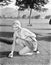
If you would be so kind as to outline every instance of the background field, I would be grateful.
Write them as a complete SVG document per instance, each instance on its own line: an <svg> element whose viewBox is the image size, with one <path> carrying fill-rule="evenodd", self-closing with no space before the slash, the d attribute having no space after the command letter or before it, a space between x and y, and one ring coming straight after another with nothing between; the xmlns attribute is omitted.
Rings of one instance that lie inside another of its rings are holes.
<svg viewBox="0 0 51 65"><path fill-rule="evenodd" d="M13 28L12 30L11 26L15 19L6 19L2 18L1 20L0 18L0 65L51 65L51 25L49 25L49 19L41 19L43 18L39 19L31 19L31 22L32 26L30 27L31 26L27 26L29 22L29 20L27 19L19 19L22 25L22 27L23 27L27 28L33 32L37 35L38 45L38 49L39 47L40 54L36 54L35 52L32 56L19 56L16 54L16 50L17 51L21 49L22 48L16 45L16 48L14 53L14 57L13 58L9 58L7 57L10 52L12 43L13 41ZM8 14L9 12L6 8L5 13L7 10ZM2 14L0 13L2 16L3 14L2 12ZM10 15L9 13L8 17ZM5 14L7 14L6 12Z"/></svg>

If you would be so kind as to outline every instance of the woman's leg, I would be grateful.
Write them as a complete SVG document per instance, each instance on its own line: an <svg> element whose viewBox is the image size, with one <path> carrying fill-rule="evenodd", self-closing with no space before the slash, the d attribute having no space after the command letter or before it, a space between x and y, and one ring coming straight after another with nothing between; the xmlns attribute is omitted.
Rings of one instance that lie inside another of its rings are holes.
<svg viewBox="0 0 51 65"><path fill-rule="evenodd" d="M38 48L37 42L33 42L33 45L34 49L32 50L36 51Z"/></svg>
<svg viewBox="0 0 51 65"><path fill-rule="evenodd" d="M21 45L23 47L19 52L20 55L31 55L33 54L29 52L32 52L33 48L33 46L31 45L33 45L29 39L29 41L27 40L28 41L20 39L19 39L15 42L17 42L17 44Z"/></svg>
<svg viewBox="0 0 51 65"><path fill-rule="evenodd" d="M19 52L20 55L31 55L27 53L30 53L31 51L27 45L26 47L25 47L21 50ZM32 53L31 54L32 56Z"/></svg>
<svg viewBox="0 0 51 65"><path fill-rule="evenodd" d="M23 40L18 38L17 40L16 38L16 44L22 46L20 47L24 47L25 41L23 41Z"/></svg>
<svg viewBox="0 0 51 65"><path fill-rule="evenodd" d="M38 49L38 46L36 38L33 42L33 47L34 47L33 51L37 53L40 53Z"/></svg>
<svg viewBox="0 0 51 65"><path fill-rule="evenodd" d="M31 47L32 51L37 52L35 53L40 53L38 50L38 46L36 38L33 38L31 37L27 39L28 43L30 44L29 47L30 49ZM30 40L31 40L31 41L30 42Z"/></svg>

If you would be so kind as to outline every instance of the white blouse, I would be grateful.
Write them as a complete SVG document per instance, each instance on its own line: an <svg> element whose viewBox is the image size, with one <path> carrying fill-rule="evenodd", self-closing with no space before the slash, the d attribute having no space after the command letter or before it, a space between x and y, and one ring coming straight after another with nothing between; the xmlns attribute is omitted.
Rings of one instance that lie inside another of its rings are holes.
<svg viewBox="0 0 51 65"><path fill-rule="evenodd" d="M16 37L24 39L26 39L28 36L31 37L35 38L36 36L36 35L27 29L26 28L22 28L20 33L15 32L17 33L15 33Z"/></svg>

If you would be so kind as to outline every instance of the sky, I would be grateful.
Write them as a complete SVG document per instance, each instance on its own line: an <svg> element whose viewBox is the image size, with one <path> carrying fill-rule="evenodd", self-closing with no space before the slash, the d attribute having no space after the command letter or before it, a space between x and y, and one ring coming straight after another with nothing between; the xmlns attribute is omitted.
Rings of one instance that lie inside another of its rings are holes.
<svg viewBox="0 0 51 65"><path fill-rule="evenodd" d="M32 15L38 15L39 14L43 17L45 17L47 15L51 15L51 0L49 0L48 4L45 5L44 8L48 8L48 11L46 12L40 12L40 13L33 10L34 14L33 12ZM30 15L28 13L30 12L26 11L24 13L29 15L26 16ZM0 9L0 15L2 11ZM14 11L12 10L11 10L12 12ZM15 0L11 0L13 1Z"/></svg>
<svg viewBox="0 0 51 65"><path fill-rule="evenodd" d="M50 2L46 5L45 6L46 8L51 9L51 0L48 1Z"/></svg>
<svg viewBox="0 0 51 65"><path fill-rule="evenodd" d="M50 9L51 9L51 0L47 0L49 1L48 4L47 4L43 7ZM11 3L15 3L16 0L10 0L13 2ZM12 6L13 6L13 5L12 4Z"/></svg>

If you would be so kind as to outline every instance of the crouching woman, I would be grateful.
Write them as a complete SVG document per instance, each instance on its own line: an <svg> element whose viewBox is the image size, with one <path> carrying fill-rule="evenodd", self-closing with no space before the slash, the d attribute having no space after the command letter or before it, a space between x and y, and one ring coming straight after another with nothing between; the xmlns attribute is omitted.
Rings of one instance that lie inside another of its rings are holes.
<svg viewBox="0 0 51 65"><path fill-rule="evenodd" d="M20 51L17 52L17 54L22 55L32 55L33 53L34 52L39 53L38 48L36 37L36 35L29 30L25 28L23 28L22 29L21 24L17 19L15 22L14 20L13 26L12 26L14 31L13 40L13 42L11 52L9 55L9 57L13 58L11 57L13 57L13 53L15 48L15 44L18 44L23 47Z"/></svg>

